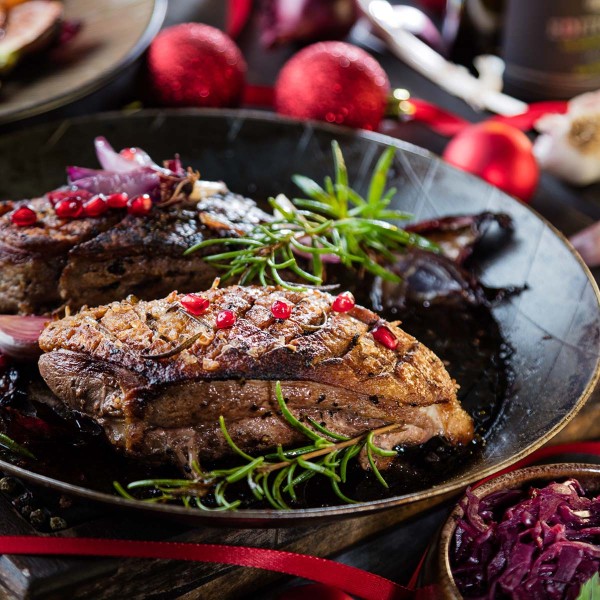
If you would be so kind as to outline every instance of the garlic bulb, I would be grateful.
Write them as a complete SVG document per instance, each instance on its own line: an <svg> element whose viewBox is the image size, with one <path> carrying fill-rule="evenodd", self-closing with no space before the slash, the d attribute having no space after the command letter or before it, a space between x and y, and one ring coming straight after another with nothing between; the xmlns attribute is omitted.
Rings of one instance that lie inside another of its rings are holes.
<svg viewBox="0 0 600 600"><path fill-rule="evenodd" d="M564 114L550 114L542 116L535 124L535 128L540 134L534 144L533 151L542 169L574 185L585 185L600 180L600 90L581 95L571 100L568 105L568 111Z"/></svg>

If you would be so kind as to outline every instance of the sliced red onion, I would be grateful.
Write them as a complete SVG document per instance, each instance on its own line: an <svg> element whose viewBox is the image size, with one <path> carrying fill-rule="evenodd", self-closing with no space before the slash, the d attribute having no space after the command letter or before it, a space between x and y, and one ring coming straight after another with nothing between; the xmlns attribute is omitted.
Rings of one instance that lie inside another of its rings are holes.
<svg viewBox="0 0 600 600"><path fill-rule="evenodd" d="M97 169L92 169L84 167L74 166L67 166L66 168L68 183L71 184L75 181L84 178L90 177L105 172Z"/></svg>
<svg viewBox="0 0 600 600"><path fill-rule="evenodd" d="M140 165L136 161L127 159L115 151L107 140L102 136L97 136L94 141L97 157L104 170L119 173L125 173L139 169Z"/></svg>
<svg viewBox="0 0 600 600"><path fill-rule="evenodd" d="M131 196L147 193L153 195L158 189L160 181L160 177L159 173L151 168L145 167L126 172L97 171L92 175L70 182L75 186L79 188L84 189L94 194L110 194L114 192L126 193Z"/></svg>
<svg viewBox="0 0 600 600"><path fill-rule="evenodd" d="M45 326L51 319L48 317L30 316L8 315L0 315L0 353L19 360L30 360L34 359L41 354L38 341L41 333Z"/></svg>
<svg viewBox="0 0 600 600"><path fill-rule="evenodd" d="M600 266L600 221L599 221L574 235L569 239L575 248L589 267L595 267Z"/></svg>
<svg viewBox="0 0 600 600"><path fill-rule="evenodd" d="M150 167L158 170L162 170L152 159L144 150L138 147L134 147L121 150L119 155L127 160L136 164L140 167Z"/></svg>

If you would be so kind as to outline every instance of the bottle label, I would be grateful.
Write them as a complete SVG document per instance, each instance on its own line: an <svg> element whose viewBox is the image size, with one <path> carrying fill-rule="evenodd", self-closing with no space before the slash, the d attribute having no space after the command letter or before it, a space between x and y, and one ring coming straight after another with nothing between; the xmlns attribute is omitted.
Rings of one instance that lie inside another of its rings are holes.
<svg viewBox="0 0 600 600"><path fill-rule="evenodd" d="M583 92L598 89L600 85L600 0L509 0L506 15L502 46L502 54L506 64L505 80L509 88L517 88L545 98L567 98Z"/></svg>

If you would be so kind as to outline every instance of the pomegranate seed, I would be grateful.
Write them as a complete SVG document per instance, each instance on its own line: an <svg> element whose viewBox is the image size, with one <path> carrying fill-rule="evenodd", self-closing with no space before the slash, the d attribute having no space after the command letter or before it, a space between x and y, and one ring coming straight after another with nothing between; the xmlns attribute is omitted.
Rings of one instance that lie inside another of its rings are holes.
<svg viewBox="0 0 600 600"><path fill-rule="evenodd" d="M373 330L372 334L375 340L380 343L388 349L393 350L398 346L398 340L396 337L388 327L384 325L380 325Z"/></svg>
<svg viewBox="0 0 600 600"><path fill-rule="evenodd" d="M19 227L24 227L32 225L36 223L37 219L37 214L31 207L27 206L21 206L14 211L11 215L10 219L13 224Z"/></svg>
<svg viewBox="0 0 600 600"><path fill-rule="evenodd" d="M284 301L278 300L273 303L271 307L271 311L273 315L276 319L287 319L291 316L292 310L292 306Z"/></svg>
<svg viewBox="0 0 600 600"><path fill-rule="evenodd" d="M5 370L8 365L8 362L6 356L2 354L0 354L0 370Z"/></svg>
<svg viewBox="0 0 600 600"><path fill-rule="evenodd" d="M356 304L354 296L351 292L346 291L338 295L334 300L332 304L332 310L339 313L344 313L349 311L353 309Z"/></svg>
<svg viewBox="0 0 600 600"><path fill-rule="evenodd" d="M85 216L90 217L97 217L105 213L108 209L108 205L104 196L99 194L99 195L94 196L83 204L83 211Z"/></svg>
<svg viewBox="0 0 600 600"><path fill-rule="evenodd" d="M129 200L128 207L128 213L137 216L145 216L149 214L151 210L153 205L152 200L148 194L144 194L135 197Z"/></svg>
<svg viewBox="0 0 600 600"><path fill-rule="evenodd" d="M82 202L76 198L66 199L60 201L55 205L55 209L56 215L60 218L67 219L69 218L74 219L80 217L83 213L83 209Z"/></svg>
<svg viewBox="0 0 600 600"><path fill-rule="evenodd" d="M210 304L208 299L199 295L191 293L193 294L188 294L182 297L180 301L181 305L186 309L186 311L193 315L200 315L206 312Z"/></svg>
<svg viewBox="0 0 600 600"><path fill-rule="evenodd" d="M107 196L106 201L109 208L114 208L118 209L127 207L129 198L128 194L124 193L114 193Z"/></svg>
<svg viewBox="0 0 600 600"><path fill-rule="evenodd" d="M62 200L72 199L77 200L84 201L92 197L93 194L86 190L82 189L78 189L74 190L56 190L51 192L46 195L51 204L54 206Z"/></svg>
<svg viewBox="0 0 600 600"><path fill-rule="evenodd" d="M218 313L216 320L216 324L218 329L223 329L232 327L237 320L236 316L232 311L228 310L223 310Z"/></svg>

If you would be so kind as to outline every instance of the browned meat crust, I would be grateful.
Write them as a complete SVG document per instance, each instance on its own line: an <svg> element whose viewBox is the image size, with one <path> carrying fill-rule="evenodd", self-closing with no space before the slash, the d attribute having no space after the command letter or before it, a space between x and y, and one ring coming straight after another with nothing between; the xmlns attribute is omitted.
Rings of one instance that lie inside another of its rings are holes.
<svg viewBox="0 0 600 600"><path fill-rule="evenodd" d="M2 273L0 284L0 313L39 313L49 311L65 303L75 308L85 305L96 305L120 299L131 293L143 298L157 298L174 289L189 291L208 285L214 279L215 271L204 262L202 252L184 258L183 250L204 239L247 231L260 221L268 218L253 201L234 194L228 194L210 197L196 205L175 205L167 209L154 208L149 217L128 216L124 211L112 211L101 217L66 220L57 218L46 198L39 198L29 202L38 213L38 222L30 227L15 227L10 220L10 211L20 203L0 202L0 266Z"/></svg>
<svg viewBox="0 0 600 600"><path fill-rule="evenodd" d="M172 457L185 464L191 454L205 459L219 457L228 450L216 425L220 414L224 416L235 441L246 450L260 450L297 441L298 435L279 413L274 393L274 382L280 379L289 408L302 418L312 417L339 432L352 435L389 423L402 423L407 426L388 440L389 445L421 443L438 434L455 443L465 443L472 439L473 425L456 398L456 387L438 357L395 324L387 324L400 341L393 351L376 342L370 331L383 321L374 313L359 306L344 315L331 311L332 296L321 291L291 292L274 287L232 287L204 292L211 304L207 313L195 320L179 308L179 295L174 292L164 299L146 303L132 299L92 309L50 324L41 336L40 372L56 395L71 409L88 415L102 425L114 445L139 456ZM274 319L269 308L274 301L283 299L293 305L292 318L282 321ZM154 360L144 357L170 351L197 333L203 334L191 347L173 356ZM225 308L237 314L237 322L229 329L216 330L216 314Z"/></svg>

